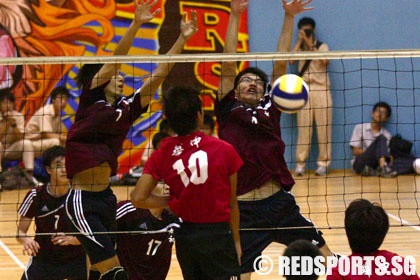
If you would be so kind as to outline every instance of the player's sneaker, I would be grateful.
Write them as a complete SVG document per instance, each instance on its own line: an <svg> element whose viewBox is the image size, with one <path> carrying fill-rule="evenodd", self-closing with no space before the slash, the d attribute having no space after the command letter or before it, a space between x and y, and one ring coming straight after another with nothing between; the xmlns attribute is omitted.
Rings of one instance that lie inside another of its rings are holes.
<svg viewBox="0 0 420 280"><path fill-rule="evenodd" d="M368 166L365 166L362 172L361 171L361 176L377 176L378 174L376 170Z"/></svg>
<svg viewBox="0 0 420 280"><path fill-rule="evenodd" d="M296 166L295 173L294 171L295 176L304 176L305 171L304 167L298 166L297 168Z"/></svg>
<svg viewBox="0 0 420 280"><path fill-rule="evenodd" d="M387 178L392 178L397 176L398 174L398 172L393 170L389 167L387 166L385 166L381 168L378 168L377 172L380 177Z"/></svg>
<svg viewBox="0 0 420 280"><path fill-rule="evenodd" d="M134 167L130 169L129 174L133 176L134 177L138 178L141 177L141 176L143 172L143 167L138 166L134 166Z"/></svg>
<svg viewBox="0 0 420 280"><path fill-rule="evenodd" d="M326 167L322 166L320 166L316 169L315 174L315 175L320 176L325 176L327 175L327 171Z"/></svg>

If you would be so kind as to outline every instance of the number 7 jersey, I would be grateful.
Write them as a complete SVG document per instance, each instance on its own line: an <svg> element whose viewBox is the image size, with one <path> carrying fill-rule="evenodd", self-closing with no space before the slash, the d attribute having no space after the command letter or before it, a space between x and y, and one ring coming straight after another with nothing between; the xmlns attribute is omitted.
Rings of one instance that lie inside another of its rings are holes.
<svg viewBox="0 0 420 280"><path fill-rule="evenodd" d="M230 201L231 195L230 176L237 172L243 163L233 146L226 142L212 136L208 136L200 132L196 132L188 135L165 138L161 143L161 147L153 152L146 164L143 172L152 176L157 180L163 180L170 188L170 198L169 205L173 212L185 222L194 223L214 223L230 221Z"/></svg>

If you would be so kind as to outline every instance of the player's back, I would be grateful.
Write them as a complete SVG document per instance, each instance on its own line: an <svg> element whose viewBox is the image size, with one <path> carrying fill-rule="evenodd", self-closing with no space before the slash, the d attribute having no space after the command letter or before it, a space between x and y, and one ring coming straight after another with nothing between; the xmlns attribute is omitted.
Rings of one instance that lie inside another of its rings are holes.
<svg viewBox="0 0 420 280"><path fill-rule="evenodd" d="M153 153L146 164L144 172L150 174L156 179L163 179L166 184L170 186L170 200L169 204L174 213L183 219L184 222L199 223L205 223L228 222L230 219L230 199L231 195L230 180L230 176L235 173L242 163L242 161L232 146L226 142L214 137L208 136L200 132L196 132L186 136L169 137L163 140L160 148Z"/></svg>

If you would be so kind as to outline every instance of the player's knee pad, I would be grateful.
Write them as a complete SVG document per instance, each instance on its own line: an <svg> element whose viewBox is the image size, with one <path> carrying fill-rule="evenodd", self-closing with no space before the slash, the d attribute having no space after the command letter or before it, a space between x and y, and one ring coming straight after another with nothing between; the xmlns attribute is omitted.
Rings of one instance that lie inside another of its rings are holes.
<svg viewBox="0 0 420 280"><path fill-rule="evenodd" d="M128 280L128 276L126 272L123 267L114 267L114 268L108 271L101 276L100 280Z"/></svg>
<svg viewBox="0 0 420 280"><path fill-rule="evenodd" d="M92 268L89 272L89 276L88 280L99 280L101 277L101 273L99 271L95 270L92 270Z"/></svg>

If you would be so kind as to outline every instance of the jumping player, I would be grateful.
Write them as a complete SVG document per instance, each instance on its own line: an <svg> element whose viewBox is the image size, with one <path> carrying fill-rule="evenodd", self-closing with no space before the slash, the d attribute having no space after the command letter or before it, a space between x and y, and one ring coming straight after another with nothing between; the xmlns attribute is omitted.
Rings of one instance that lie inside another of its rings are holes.
<svg viewBox="0 0 420 280"><path fill-rule="evenodd" d="M241 254L239 235L239 211L236 198L236 172L242 164L242 160L231 145L214 137L206 135L200 131L203 124L204 115L198 91L184 87L175 87L163 94L164 112L170 126L178 136L165 138L161 143L161 147L154 152L146 163L143 174L130 196L134 207L149 208L164 207L168 205L174 213L182 219L181 227L175 231L177 257L182 270L184 279L228 279L232 277L239 277L239 258ZM155 196L152 191L161 179L170 187L170 197Z"/></svg>
<svg viewBox="0 0 420 280"><path fill-rule="evenodd" d="M286 245L297 239L308 239L318 246L324 255L329 256L331 253L320 233L315 229L313 224L302 216L294 198L289 192L295 183L284 160L285 145L281 137L280 124L280 113L271 103L268 93L268 77L262 70L253 67L245 69L236 75L237 62L222 62L220 86L215 105L215 110L219 126L219 137L233 145L240 155L245 164L238 170L238 188L237 192L240 211L241 244L243 250L241 272L241 279L250 279L252 273L259 265L253 262L271 242L278 242ZM301 12L312 8L306 7L312 0L304 1L294 0L288 3L283 0L283 8L285 12L283 27L278 44L278 52L289 52L291 43L295 16ZM235 53L238 42L238 32L241 14L248 6L248 0L232 0L230 17L227 28L224 53ZM276 61L274 65L272 81L286 73L287 61ZM274 227L306 227L298 230L244 230L248 228L272 228Z"/></svg>
<svg viewBox="0 0 420 280"><path fill-rule="evenodd" d="M121 266L114 248L113 237L102 232L116 231L116 198L109 185L109 178L117 173L117 159L122 149L122 145L132 124L142 113L146 112L151 98L173 67L173 63L158 64L150 77L145 80L143 86L129 97L122 96L123 80L122 76L118 73L119 65L115 64L95 65L83 65L77 77L78 83L82 90L79 104L74 123L70 129L66 144L66 163L68 178L72 179L72 189L69 194L66 203L67 214L76 231L81 233L78 237L85 249L91 264L91 272L96 275L101 274L101 279L127 279L127 274ZM113 55L127 55L137 31L142 24L150 21L160 10L151 11L158 0L143 0L139 2L134 0L136 8L133 21L119 43ZM181 34L167 54L180 54L187 40L197 32L196 16L194 12L189 22L185 13L180 26Z"/></svg>
<svg viewBox="0 0 420 280"><path fill-rule="evenodd" d="M21 280L40 279L54 279L59 280L63 279L84 280L87 276L85 252L78 239L74 236L65 234L71 231L66 221L66 214L64 208L65 198L69 191L70 187L69 181L66 176L65 163L65 148L58 146L53 146L45 151L42 155L42 160L47 172L50 176L49 184L30 190L27 194L18 210L20 216L18 224L18 240L23 246L23 253L31 256ZM33 219L35 220L35 239L26 235ZM46 233L55 233L52 236Z"/></svg>

